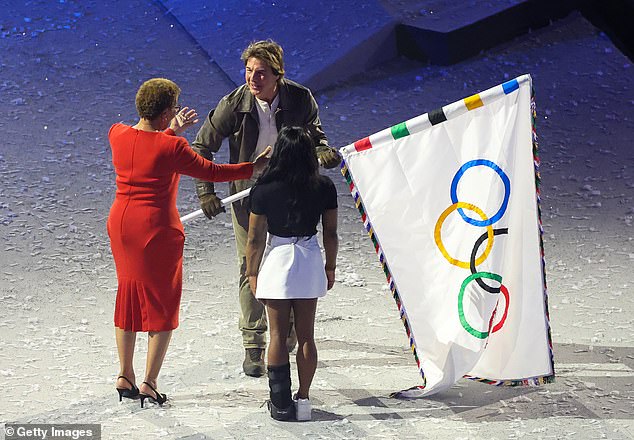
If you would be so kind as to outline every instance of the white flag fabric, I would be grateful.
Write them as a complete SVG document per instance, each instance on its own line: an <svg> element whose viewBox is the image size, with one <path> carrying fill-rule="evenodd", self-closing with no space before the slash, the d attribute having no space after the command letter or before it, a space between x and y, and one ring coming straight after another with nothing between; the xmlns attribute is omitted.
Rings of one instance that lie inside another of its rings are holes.
<svg viewBox="0 0 634 440"><path fill-rule="evenodd" d="M447 389L463 376L497 385L536 385L554 380L554 370L548 313L539 210L539 178L531 77L525 74L511 81L389 128L342 148L342 170L382 264L402 318L424 383L395 395L408 397L433 394Z"/></svg>

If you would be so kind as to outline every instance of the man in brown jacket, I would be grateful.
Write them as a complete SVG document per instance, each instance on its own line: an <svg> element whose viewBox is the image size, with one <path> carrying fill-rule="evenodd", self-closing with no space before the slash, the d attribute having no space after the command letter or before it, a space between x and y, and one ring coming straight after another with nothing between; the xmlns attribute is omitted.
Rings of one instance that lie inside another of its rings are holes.
<svg viewBox="0 0 634 440"><path fill-rule="evenodd" d="M340 164L341 158L337 151L330 147L321 126L317 104L309 89L284 77L283 50L278 44L270 40L253 42L243 52L241 58L245 65L245 83L221 99L215 109L211 110L192 145L195 151L210 161L221 146L223 139L229 138L229 163L251 161L269 145L274 145L278 131L287 126L301 126L307 128L313 137L318 158L324 167L332 168ZM245 349L244 372L250 376L259 377L265 373L264 357L267 323L263 305L253 298L247 279L245 254L249 215L247 198L232 204L232 220L240 269L239 288L239 297L241 312L239 323ZM203 212L210 219L224 210L219 199L215 193L213 183L196 181L196 189ZM232 182L230 188L231 194L244 190L254 184L250 179ZM289 351L295 346L294 331L289 337Z"/></svg>

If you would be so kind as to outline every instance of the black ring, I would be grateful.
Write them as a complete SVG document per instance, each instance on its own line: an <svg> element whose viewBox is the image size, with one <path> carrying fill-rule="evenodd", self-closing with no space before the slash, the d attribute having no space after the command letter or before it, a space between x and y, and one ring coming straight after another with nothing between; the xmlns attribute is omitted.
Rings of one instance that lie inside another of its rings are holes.
<svg viewBox="0 0 634 440"><path fill-rule="evenodd" d="M475 265L475 261L477 252L480 246L487 238L487 233L485 232L477 239L472 250L470 261L470 268L472 275L478 272ZM486 291L490 293L500 293L500 287L492 287L488 285L480 278L476 278L475 280L480 287ZM493 232L494 236L504 234L508 234L508 228L501 228L499 229L494 229Z"/></svg>

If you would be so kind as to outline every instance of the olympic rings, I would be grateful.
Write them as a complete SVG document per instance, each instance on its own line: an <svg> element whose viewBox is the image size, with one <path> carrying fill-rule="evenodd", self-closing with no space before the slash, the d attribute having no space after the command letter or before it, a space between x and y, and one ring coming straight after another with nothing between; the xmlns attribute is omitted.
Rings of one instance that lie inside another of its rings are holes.
<svg viewBox="0 0 634 440"><path fill-rule="evenodd" d="M440 216L435 226L434 235L435 242L443 256L448 260L450 264L463 268L468 269L470 268L470 262L466 261L462 261L454 258L449 255L442 241L441 234L442 225L447 216L456 209L468 209L477 213L483 220L487 220L485 213L475 205L464 202L456 202L445 210ZM486 226L487 228L487 244L483 253L475 260L475 264L478 265L482 263L488 256L493 245L493 241L494 233L493 228L490 224Z"/></svg>
<svg viewBox="0 0 634 440"><path fill-rule="evenodd" d="M477 338L484 339L488 337L490 333L495 333L503 327L507 319L510 301L510 295L507 287L502 284L502 275L489 272L478 271L477 266L487 259L491 251L495 235L508 234L508 228L493 229L492 224L497 222L504 214L508 205L510 194L510 180L504 171L492 161L477 158L462 165L452 180L450 192L451 200L453 204L443 211L436 223L434 231L434 240L443 257L451 264L462 268L469 269L472 273L462 283L458 298L458 312L461 325L468 333ZM498 174L504 185L504 197L500 207L493 217L488 218L485 212L474 204L457 201L457 187L460 179L468 169L476 166L487 166ZM497 311L497 304L489 320L487 331L480 331L473 328L468 322L464 313L464 293L468 284L475 280L483 290L492 294L502 293L505 299L505 305L503 314L499 322L493 326L493 321ZM459 260L450 256L442 241L441 233L443 224L446 218L456 209L464 221L478 227L486 227L486 231L475 242L468 262ZM476 220L469 217L464 213L464 208L476 213L483 220ZM483 279L497 280L501 287L493 287L486 284ZM476 257L479 248L485 239L487 243L482 255Z"/></svg>
<svg viewBox="0 0 634 440"><path fill-rule="evenodd" d="M466 286L472 281L477 278L483 278L492 279L501 283L502 279L500 275L488 272L477 272L468 276L463 282L461 286L458 298L458 312L460 321L463 328L473 336L480 339L484 339L490 335L488 331L483 332L475 329L468 323L464 314L463 299ZM506 320L507 308L502 319ZM503 325L498 324L499 328ZM508 305L508 299L507 301L507 307Z"/></svg>
<svg viewBox="0 0 634 440"><path fill-rule="evenodd" d="M483 159L478 159L476 160L472 160L464 164L458 171L452 180L450 193L452 203L458 203L457 192L457 186L459 181L462 176L469 168L482 165L489 167L495 171L500 177L504 185L504 198L500 207L497 213L489 219L483 218L482 221L473 219L467 216L462 209L458 209L458 212L465 221L476 226L488 226L498 221L504 214L508 204L510 193L510 181L508 177L500 167L491 161Z"/></svg>

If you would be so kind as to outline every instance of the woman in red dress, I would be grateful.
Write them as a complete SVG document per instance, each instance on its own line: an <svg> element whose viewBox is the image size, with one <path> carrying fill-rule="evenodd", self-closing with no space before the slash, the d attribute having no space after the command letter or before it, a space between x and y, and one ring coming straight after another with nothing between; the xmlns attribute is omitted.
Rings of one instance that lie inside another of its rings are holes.
<svg viewBox="0 0 634 440"><path fill-rule="evenodd" d="M142 407L145 399L161 404L167 400L167 396L157 391L157 378L170 341L172 330L177 327L182 285L182 261L185 235L176 206L176 199L180 173L210 181L225 181L247 179L263 170L268 160L263 153L254 162L229 165L218 165L201 157L191 149L186 140L178 135L198 121L195 110L177 106L180 88L169 79L156 78L143 82L136 95L136 107L140 118L137 124L131 127L120 123L114 124L108 132L116 178L116 195L108 218L107 227L118 278L118 287L114 317L115 332L121 368L116 386L120 397L135 398L140 397ZM136 335L139 331L148 332L148 348L145 379L139 389L136 385L133 358Z"/></svg>

